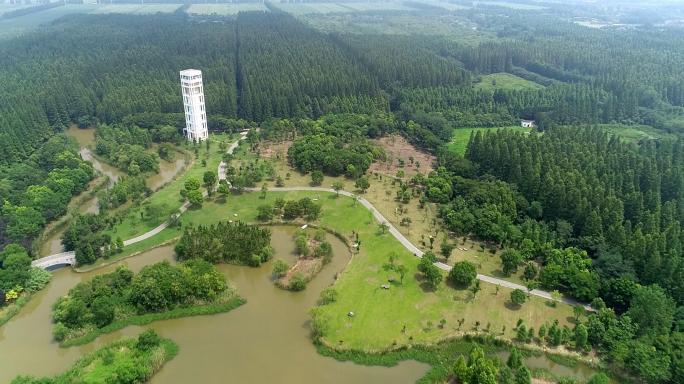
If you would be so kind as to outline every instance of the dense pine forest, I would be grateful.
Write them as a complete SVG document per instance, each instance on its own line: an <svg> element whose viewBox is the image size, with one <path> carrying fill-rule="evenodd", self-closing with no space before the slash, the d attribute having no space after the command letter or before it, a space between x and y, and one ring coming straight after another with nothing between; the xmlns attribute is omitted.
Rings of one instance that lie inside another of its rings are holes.
<svg viewBox="0 0 684 384"><path fill-rule="evenodd" d="M468 236L505 251L501 256L504 273L523 269L529 287L557 290L596 309L584 324L589 343L620 370L649 383L684 383L684 138L684 97L684 32L665 28L586 28L562 18L499 7L466 8L455 17L469 28L462 36L431 34L388 34L340 28L320 29L269 4L270 12L245 12L232 16L192 17L182 11L164 15L69 15L22 37L0 41L0 249L15 242L29 249L46 224L65 214L69 199L83 191L95 175L91 165L80 158L77 145L63 133L70 126L97 127L95 154L131 175L101 197L102 207L115 207L148 192L140 175L159 171L159 157L146 151L155 143L179 142L183 123L178 71L190 67L202 69L210 129L225 132L260 126L261 139L293 140L287 157L296 170L361 180L373 162L385 160L385 153L368 141L395 132L438 159L433 173L417 176L409 183L422 203L437 203L440 222L454 238ZM243 223L186 227L176 248L177 258L257 265L270 259L269 232ZM120 251L121 239L110 239L101 232L108 224L103 217L77 215L66 232L65 247L76 251L80 262L91 262L102 253ZM464 157L447 148L455 128L519 126L521 119L536 120L536 129L526 134L495 130L471 135ZM627 140L602 130L603 124L645 125L668 137ZM272 170L253 167L229 171L229 181L241 188L252 187ZM422 11L429 18L444 13L425 6ZM371 17L397 17L398 13L376 12ZM526 86L512 87L502 79L511 78Z"/></svg>

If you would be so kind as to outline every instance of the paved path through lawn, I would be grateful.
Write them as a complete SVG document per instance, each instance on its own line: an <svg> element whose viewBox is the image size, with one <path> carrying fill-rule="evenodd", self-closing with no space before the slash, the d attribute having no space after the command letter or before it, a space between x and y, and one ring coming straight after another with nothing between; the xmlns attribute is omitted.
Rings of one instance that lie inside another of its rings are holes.
<svg viewBox="0 0 684 384"><path fill-rule="evenodd" d="M338 193L355 199L363 206L367 208L378 222L387 224L390 233L410 252L420 259L424 253L412 243L367 200L364 198L351 192L340 190ZM554 300L550 292L537 289L530 291L525 286L495 277L479 274L476 275L478 280L512 289L520 289L531 294L545 299ZM336 193L334 189L322 187L276 187L274 188L269 188L268 192L310 191L317 192L329 192ZM571 298L561 297L559 301L569 305L573 305L581 304ZM441 262L436 262L435 265L441 269L448 272L452 267ZM256 188L250 188L246 191L256 192L261 190ZM584 305L586 310L593 310L589 305Z"/></svg>

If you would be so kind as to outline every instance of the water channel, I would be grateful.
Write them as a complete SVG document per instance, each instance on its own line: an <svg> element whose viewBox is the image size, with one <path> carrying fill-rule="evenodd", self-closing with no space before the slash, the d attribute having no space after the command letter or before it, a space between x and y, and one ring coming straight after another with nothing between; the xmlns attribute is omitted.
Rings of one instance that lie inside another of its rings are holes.
<svg viewBox="0 0 684 384"><path fill-rule="evenodd" d="M413 383L425 373L429 367L413 361L403 362L393 368L360 366L349 362L341 362L318 355L310 340L309 309L314 306L321 290L333 282L335 274L341 271L350 260L350 255L344 244L330 235L329 240L333 246L333 260L310 283L305 291L294 293L279 289L270 281L271 263L255 268L223 265L219 267L242 296L248 300L246 304L230 312L217 315L193 317L158 322L148 325L164 337L170 337L180 345L180 353L153 378L152 383L217 383L236 382L241 383L264 382L293 383L348 383L361 382L384 383ZM52 342L50 314L52 304L78 282L91 279L94 275L112 271L115 265L92 272L80 274L67 269L57 270L49 286L35 296L17 316L0 329L0 382L8 382L18 374L53 375L64 371L80 356L107 342L139 333L142 327L131 327L99 338L94 342L84 346L64 349ZM293 227L273 227L272 243L277 257L294 262ZM124 261L133 271L162 260L173 260L173 248L169 246L155 249Z"/></svg>
<svg viewBox="0 0 684 384"><path fill-rule="evenodd" d="M101 161L95 156L90 148L94 145L95 139L95 129L81 129L73 124L66 132L67 135L76 139L80 146L79 153L84 160L91 162L95 170L109 179L111 186L121 177L126 174L115 167ZM153 174L147 178L146 183L149 188L154 191L162 187L173 179L190 161L178 152L175 160L171 161L160 160L160 169L159 173ZM40 256L45 256L65 251L61 243L61 238L65 228L54 231L45 239L41 247ZM75 198L74 201L81 201L78 207L79 213L97 213L99 209L97 197L93 196L84 201L79 197ZM84 194L90 193L90 191L85 191Z"/></svg>

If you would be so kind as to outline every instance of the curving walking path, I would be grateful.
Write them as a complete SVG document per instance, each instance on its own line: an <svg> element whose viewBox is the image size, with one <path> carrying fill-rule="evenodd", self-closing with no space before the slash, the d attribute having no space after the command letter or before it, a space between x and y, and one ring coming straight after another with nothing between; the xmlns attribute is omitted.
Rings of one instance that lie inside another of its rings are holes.
<svg viewBox="0 0 684 384"><path fill-rule="evenodd" d="M58 266L71 265L75 265L76 261L74 251L70 251L51 255L41 258L32 261L32 266L35 267L46 269ZM126 246L146 240L158 234L168 227L169 223L166 221L147 232L134 238L123 241L123 245ZM228 147L227 153L232 154L234 150L238 147L240 141L246 137L247 132L241 132L240 137ZM218 167L218 171L219 179L225 179L226 163L222 160ZM189 203L185 202L179 209L177 215L180 216L189 208ZM206 191L202 193L206 197L207 193Z"/></svg>
<svg viewBox="0 0 684 384"><path fill-rule="evenodd" d="M329 192L336 193L356 199L359 203L370 211L378 222L387 224L389 233L393 235L406 249L417 257L421 259L424 253L407 238L381 213L369 201L362 197L353 193L347 191L341 190L337 192L333 189L322 187L276 187L268 190L272 192L310 191L319 192ZM549 292L543 290L535 289L528 292L528 288L522 285L488 275L477 274L477 279L489 283L511 289L519 289L532 295L549 300L555 300ZM562 297L557 300L569 305L575 305L580 304L584 306L586 310L594 310L588 305L582 304L571 298ZM450 271L452 267L442 262L436 262L435 265L446 272ZM251 192L260 191L260 189L254 188L246 189Z"/></svg>
<svg viewBox="0 0 684 384"><path fill-rule="evenodd" d="M284 192L303 191L335 193L356 199L362 206L369 210L378 222L387 224L389 233L416 257L421 258L424 253L404 236L374 205L364 198L351 192L342 190L336 192L333 188L300 186L302 187L278 187L270 188L269 192ZM488 275L477 274L477 280L511 289L519 289L535 296L550 300L555 300L549 292L537 289L529 291L525 286ZM72 265L76 262L74 252L66 252L34 260L31 264L37 267L46 268L57 265ZM124 247L153 237L168 227L168 222L164 222L155 228L137 237L124 241ZM592 307L570 298L562 297L558 301L570 305L583 305L586 310L593 311ZM219 181L226 179L226 172L227 164L221 160L217 172ZM241 140L245 139L247 132L241 132L240 137L227 148L227 153L232 154ZM453 267L441 262L436 262L435 265L442 270L448 272ZM178 215L183 213L190 207L187 201L180 207ZM246 191L253 192L260 191L260 188L247 188Z"/></svg>

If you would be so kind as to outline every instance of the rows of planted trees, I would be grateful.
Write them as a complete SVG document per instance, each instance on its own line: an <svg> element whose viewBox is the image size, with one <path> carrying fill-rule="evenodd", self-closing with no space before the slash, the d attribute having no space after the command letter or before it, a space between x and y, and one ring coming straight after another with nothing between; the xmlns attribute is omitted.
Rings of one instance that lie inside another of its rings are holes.
<svg viewBox="0 0 684 384"><path fill-rule="evenodd" d="M0 43L0 81L4 86L0 101L0 181L2 243L21 241L27 243L36 236L44 222L62 214L65 199L82 189L85 177L68 177L73 187L53 185L27 196L29 186L43 186L48 174L56 169L77 168L77 164L57 164L32 153L49 151L46 141L71 123L86 126L106 122L98 136L98 153L107 160L134 173L156 170L154 155L141 150L153 142L174 141L183 125L181 96L178 87L178 69L193 67L203 69L207 108L212 128L236 130L276 117L316 119L328 113L359 113L384 118L393 111L394 125L415 144L432 151L450 140L453 126L490 126L514 124L521 118L536 118L543 129L550 123L640 122L667 129L676 129L676 117L683 112L682 39L668 31L595 31L554 20L541 23L531 22L527 15L490 7L480 13L463 15L491 35L505 34L509 39L465 43L427 36L330 35L319 32L284 13L245 13L213 23L202 23L179 14L132 17L119 15L78 15L59 20L54 27ZM310 163L323 161L330 174L350 173L329 160L342 155L357 177L368 161L357 154L369 152L351 138L327 131L301 145L326 148L325 158L302 155L297 168L309 170ZM546 87L525 90L481 89L473 87L481 74L510 72ZM49 194L58 207L46 207L35 194Z"/></svg>
<svg viewBox="0 0 684 384"><path fill-rule="evenodd" d="M214 225L204 226L189 226L185 228L183 233L175 248L176 254L179 260L201 259L214 263L228 263L257 266L269 260L273 254L273 250L270 245L271 234L270 230L239 222L220 222Z"/></svg>
<svg viewBox="0 0 684 384"><path fill-rule="evenodd" d="M440 167L422 180L425 196L440 205L440 215L446 228L458 236L468 235L505 249L500 255L503 275L520 273L530 289L537 287L566 294L585 302L591 302L595 310L586 321L577 322L575 330L566 336L552 337L546 328L538 337L552 343L570 340L581 348L595 347L611 363L649 382L678 382L682 380L684 314L682 280L684 265L681 246L682 236L682 140L647 141L635 146L591 127L551 127L543 134L521 134L503 130L472 134L464 159L444 150L439 157ZM531 339L520 335L520 341Z"/></svg>

